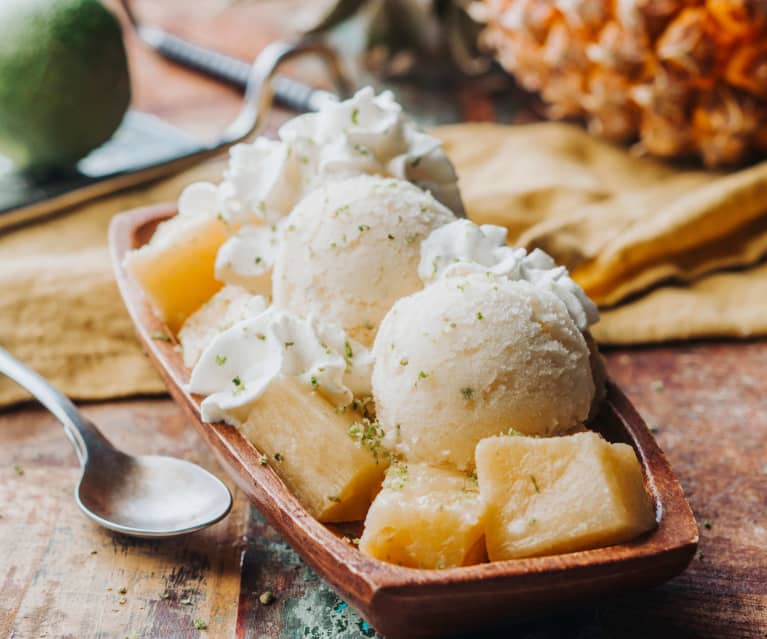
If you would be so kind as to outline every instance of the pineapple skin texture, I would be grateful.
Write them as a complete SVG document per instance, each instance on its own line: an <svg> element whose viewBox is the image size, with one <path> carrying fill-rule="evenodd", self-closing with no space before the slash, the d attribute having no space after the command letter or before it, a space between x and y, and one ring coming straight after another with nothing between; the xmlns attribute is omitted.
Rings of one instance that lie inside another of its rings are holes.
<svg viewBox="0 0 767 639"><path fill-rule="evenodd" d="M525 89L540 93L552 118L586 117L590 131L617 141L639 139L638 149L660 157L700 156L709 167L738 163L767 149L767 4L759 0L625 0L617 4L611 0L484 0L486 29L481 37L485 45L494 50L498 59Z"/></svg>
<svg viewBox="0 0 767 639"><path fill-rule="evenodd" d="M360 540L360 550L365 554L388 562L410 567L431 569L455 567L480 563L486 560L483 536L482 516L483 510L476 482L464 473L419 463L392 465L382 489L373 502L366 518L364 532Z"/></svg>
<svg viewBox="0 0 767 639"><path fill-rule="evenodd" d="M486 508L484 517L487 550L491 561L573 552L626 542L655 527L656 523L653 503L645 489L641 467L632 448L624 444L610 444L594 432L586 432L562 437L534 438L520 436L488 438L480 442L476 450L477 470L481 496Z"/></svg>
<svg viewBox="0 0 767 639"><path fill-rule="evenodd" d="M324 523L362 520L381 484L389 459L380 452L377 457L369 449L359 445L348 433L349 427L360 419L360 415L349 409L339 414L333 405L296 378L280 377L272 382L255 404L247 419L240 428L244 437L266 456L266 462L275 470L291 492L313 517Z"/></svg>
<svg viewBox="0 0 767 639"><path fill-rule="evenodd" d="M224 222L215 218L203 218L191 220L177 216L162 224L148 244L128 254L125 260L125 268L140 285L155 311L175 334L186 319L213 296L224 285L213 276L216 253L227 237L227 228Z"/></svg>

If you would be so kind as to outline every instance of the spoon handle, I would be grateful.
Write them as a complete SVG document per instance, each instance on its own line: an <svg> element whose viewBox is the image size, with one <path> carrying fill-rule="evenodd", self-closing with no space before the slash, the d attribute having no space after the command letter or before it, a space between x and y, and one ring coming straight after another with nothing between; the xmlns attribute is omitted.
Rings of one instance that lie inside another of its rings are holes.
<svg viewBox="0 0 767 639"><path fill-rule="evenodd" d="M96 446L111 446L108 441L82 414L72 402L45 379L0 347L0 372L12 379L29 392L62 423L68 438L74 447L80 463L84 465L88 458L88 450Z"/></svg>

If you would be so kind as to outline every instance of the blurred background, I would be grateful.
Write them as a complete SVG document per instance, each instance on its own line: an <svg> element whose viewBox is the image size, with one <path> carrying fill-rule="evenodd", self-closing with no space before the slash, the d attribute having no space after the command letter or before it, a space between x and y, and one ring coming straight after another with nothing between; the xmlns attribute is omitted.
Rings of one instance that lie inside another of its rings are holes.
<svg viewBox="0 0 767 639"><path fill-rule="evenodd" d="M427 124L472 120L525 121L544 118L569 119L585 124L590 132L631 147L635 153L699 162L711 167L738 165L761 156L767 148L767 7L755 0L666 0L659 2L636 0L616 4L602 0L566 2L540 0L323 0L315 3L296 0L203 0L199 2L131 0L132 11L145 24L159 26L199 44L250 62L271 41L309 34L323 36L342 51L356 86L394 87L407 109ZM118 0L106 1L123 23L131 73L134 108L157 113L192 133L210 133L210 127L236 113L238 103L231 89L214 82L188 82L191 76L159 60L157 54L137 42ZM82 38L97 37L98 28L87 24L94 0L56 0L50 3L49 13L78 13L81 20L60 21L62 31L82 29ZM316 84L323 77L307 62L297 75ZM24 3L9 0L3 10L12 19ZM10 38L0 62L8 67L14 40ZM44 28L37 36L40 57L46 54ZM35 56L32 44L27 43L27 61ZM74 61L68 64L72 75L77 75Z"/></svg>

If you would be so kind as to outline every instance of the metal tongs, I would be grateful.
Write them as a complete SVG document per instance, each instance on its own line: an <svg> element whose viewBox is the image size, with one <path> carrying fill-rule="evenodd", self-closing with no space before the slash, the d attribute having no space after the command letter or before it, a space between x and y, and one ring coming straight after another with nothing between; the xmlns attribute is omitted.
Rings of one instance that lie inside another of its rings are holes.
<svg viewBox="0 0 767 639"><path fill-rule="evenodd" d="M324 102L348 95L350 85L343 71L339 56L334 49L319 41L308 39L292 43L276 42L267 46L251 64L200 47L157 28L143 25L136 21L128 6L123 4L141 39L168 58L244 88L244 102L238 115L215 139L207 141L197 140L153 115L130 110L113 138L80 161L74 174L63 175L41 184L29 182L22 176L0 168L0 230L42 217L91 199L170 174L218 152L246 138L257 130L274 99L297 111L317 111ZM323 62L337 93L314 89L276 73L287 60L315 55Z"/></svg>
<svg viewBox="0 0 767 639"><path fill-rule="evenodd" d="M225 54L206 48L169 32L155 25L146 24L138 19L132 9L128 0L119 0L124 11L140 40L166 58L183 66L202 73L244 91L247 87L251 72L251 64ZM271 83L275 102L286 108L299 112L315 112L329 99L336 99L336 95L327 91L317 89L282 75L275 74Z"/></svg>

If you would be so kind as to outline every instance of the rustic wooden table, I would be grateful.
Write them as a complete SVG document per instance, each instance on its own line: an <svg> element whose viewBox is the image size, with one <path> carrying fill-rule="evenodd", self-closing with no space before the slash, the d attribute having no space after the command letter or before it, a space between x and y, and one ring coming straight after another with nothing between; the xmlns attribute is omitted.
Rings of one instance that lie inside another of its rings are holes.
<svg viewBox="0 0 767 639"><path fill-rule="evenodd" d="M146 541L129 539L97 528L79 514L71 493L79 473L75 456L52 417L33 406L0 413L0 636L27 639L40 637L168 639L202 637L343 639L375 636L375 632L314 575L235 490L235 508L226 520L209 529L176 540ZM767 341L712 342L608 351L608 370L655 429L698 516L701 533L700 552L685 573L660 588L603 601L597 606L534 622L493 636L537 639L574 638L767 638ZM136 5L144 16L241 57L252 57L267 41L283 35L299 1L204 2L190 10L183 0L142 1ZM158 60L129 37L136 103L194 132L209 133L238 109L238 96L233 91ZM170 399L143 399L88 405L85 411L117 445L129 451L179 455L220 472L208 451ZM492 104L473 98L460 103L463 114L493 116ZM265 606L258 599L266 590L275 593L275 602Z"/></svg>

